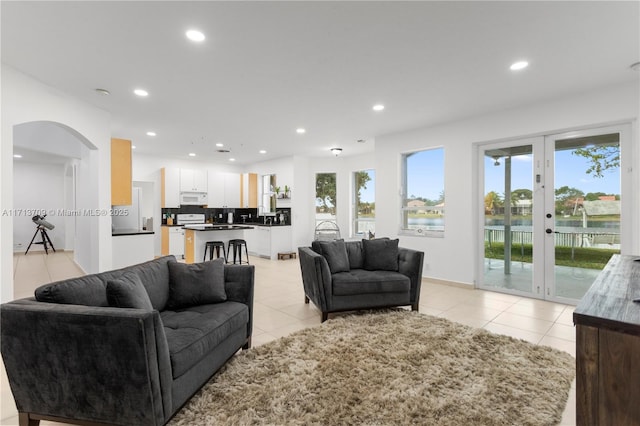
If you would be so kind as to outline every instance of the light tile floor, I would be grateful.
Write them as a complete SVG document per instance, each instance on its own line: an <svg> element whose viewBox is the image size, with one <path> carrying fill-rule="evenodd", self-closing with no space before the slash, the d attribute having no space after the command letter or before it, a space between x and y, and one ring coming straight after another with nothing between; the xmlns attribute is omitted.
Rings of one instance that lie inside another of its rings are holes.
<svg viewBox="0 0 640 426"><path fill-rule="evenodd" d="M575 356L575 332L572 321L573 306L530 299L504 294L432 283L424 279L421 294L420 312L438 316L474 327L481 327L493 332L503 334L563 350ZM294 331L320 324L320 312L311 304L305 306L298 260L293 259L274 261L251 257L251 261L256 267L255 308L253 345L259 345L289 334ZM73 262L73 252L59 252L47 255L33 252L25 256L21 254L14 257L14 292L16 298L31 296L35 288L41 284L84 274ZM0 378L0 396L2 400L0 414L0 425L18 425L16 413L3 366ZM564 412L561 425L575 425L575 380ZM61 424L42 421L43 426Z"/></svg>

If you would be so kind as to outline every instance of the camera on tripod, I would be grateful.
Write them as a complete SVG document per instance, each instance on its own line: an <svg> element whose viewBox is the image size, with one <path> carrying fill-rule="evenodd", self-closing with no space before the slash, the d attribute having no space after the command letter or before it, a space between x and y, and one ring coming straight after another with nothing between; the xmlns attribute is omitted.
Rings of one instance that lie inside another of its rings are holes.
<svg viewBox="0 0 640 426"><path fill-rule="evenodd" d="M56 251L52 242L47 233L47 229L52 230L56 227L49 222L45 220L46 215L36 215L32 217L32 220L37 226L36 230L30 243L24 255L26 255L39 232L41 236L41 241L34 243L37 244L42 244L46 253L48 254L48 244L54 252Z"/></svg>

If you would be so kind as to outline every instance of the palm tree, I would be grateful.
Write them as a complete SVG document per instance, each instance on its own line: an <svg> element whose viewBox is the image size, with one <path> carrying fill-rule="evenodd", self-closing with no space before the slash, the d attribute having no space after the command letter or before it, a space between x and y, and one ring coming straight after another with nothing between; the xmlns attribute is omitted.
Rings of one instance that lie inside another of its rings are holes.
<svg viewBox="0 0 640 426"><path fill-rule="evenodd" d="M486 194L484 199L485 207L485 214L495 214L496 208L502 207L503 203L502 197L494 191L490 191L490 192Z"/></svg>

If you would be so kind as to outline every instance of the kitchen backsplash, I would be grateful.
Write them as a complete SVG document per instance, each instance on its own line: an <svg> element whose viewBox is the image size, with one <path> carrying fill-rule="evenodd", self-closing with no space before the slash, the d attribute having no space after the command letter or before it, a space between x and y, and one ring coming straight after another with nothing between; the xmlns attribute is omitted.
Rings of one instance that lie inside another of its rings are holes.
<svg viewBox="0 0 640 426"><path fill-rule="evenodd" d="M198 206L184 205L179 208L162 208L162 224L166 224L168 215L173 215L174 222L177 214L204 214L206 223L227 223L228 213L233 213L234 223L269 223L279 225L291 225L291 208L281 208L277 209L275 216L271 215L266 217L260 216L257 208L205 208Z"/></svg>

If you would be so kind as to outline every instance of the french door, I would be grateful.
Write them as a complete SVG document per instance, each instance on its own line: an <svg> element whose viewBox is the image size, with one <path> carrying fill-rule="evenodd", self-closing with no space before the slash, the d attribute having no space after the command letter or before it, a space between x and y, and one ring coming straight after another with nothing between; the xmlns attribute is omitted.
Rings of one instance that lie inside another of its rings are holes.
<svg viewBox="0 0 640 426"><path fill-rule="evenodd" d="M477 279L479 288L574 304L581 298L612 255L620 252L622 229L623 186L621 176L621 150L630 130L628 124L489 144L479 147L479 179L480 205L478 244L479 257Z"/></svg>

